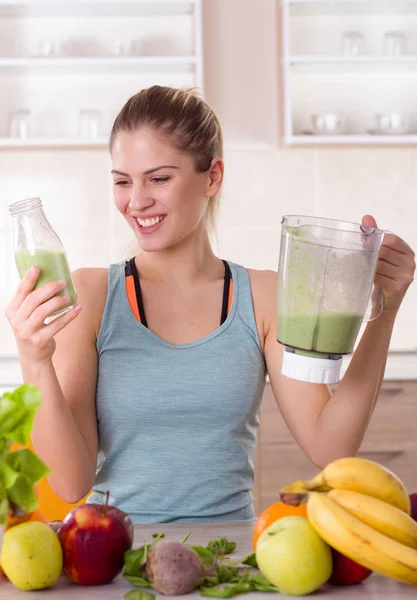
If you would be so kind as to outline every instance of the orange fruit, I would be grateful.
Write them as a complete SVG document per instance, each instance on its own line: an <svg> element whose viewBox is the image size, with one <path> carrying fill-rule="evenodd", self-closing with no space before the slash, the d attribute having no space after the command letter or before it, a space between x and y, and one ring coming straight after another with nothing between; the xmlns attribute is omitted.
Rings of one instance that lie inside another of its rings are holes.
<svg viewBox="0 0 417 600"><path fill-rule="evenodd" d="M256 545L259 538L263 531L280 518L293 515L307 517L307 510L305 502L296 507L286 504L281 501L279 501L266 508L257 519L254 526L253 535L253 547L256 551Z"/></svg>
<svg viewBox="0 0 417 600"><path fill-rule="evenodd" d="M29 521L40 521L46 523L46 520L40 510L36 509L33 513L26 513L21 516L17 516L13 517L9 509L8 521L7 519L6 530L7 530L16 525Z"/></svg>

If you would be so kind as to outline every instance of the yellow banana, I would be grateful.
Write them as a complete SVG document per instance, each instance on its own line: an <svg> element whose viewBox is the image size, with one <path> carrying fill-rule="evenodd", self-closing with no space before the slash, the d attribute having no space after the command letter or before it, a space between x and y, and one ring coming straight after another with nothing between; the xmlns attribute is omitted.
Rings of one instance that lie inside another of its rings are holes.
<svg viewBox="0 0 417 600"><path fill-rule="evenodd" d="M403 544L417 550L417 522L410 516L403 511L392 505L370 496L349 490L337 489L333 489L328 492L328 496L335 501L347 511L374 529Z"/></svg>
<svg viewBox="0 0 417 600"><path fill-rule="evenodd" d="M417 551L394 540L375 530L348 512L343 508L326 493L310 492L307 504L308 517L311 524L317 532L329 545L363 566L383 575L411 585L417 585Z"/></svg>
<svg viewBox="0 0 417 600"><path fill-rule="evenodd" d="M407 490L401 480L387 468L373 461L357 457L344 457L336 460L328 464L322 471L309 481L298 481L280 491L284 502L296 504L300 502L300 498L297 499L297 495L310 491L328 491L332 489L342 489L354 491L374 497L395 506L410 515L410 500Z"/></svg>

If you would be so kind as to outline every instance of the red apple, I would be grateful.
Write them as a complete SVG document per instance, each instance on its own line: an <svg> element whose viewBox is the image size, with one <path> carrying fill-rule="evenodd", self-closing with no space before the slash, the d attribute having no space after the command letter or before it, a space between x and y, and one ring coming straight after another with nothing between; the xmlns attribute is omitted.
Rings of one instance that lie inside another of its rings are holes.
<svg viewBox="0 0 417 600"><path fill-rule="evenodd" d="M348 585L360 583L371 575L372 571L360 565L331 547L333 562L333 570L328 582L335 585Z"/></svg>
<svg viewBox="0 0 417 600"><path fill-rule="evenodd" d="M124 555L127 550L131 549L133 541L133 525L129 516L118 508L107 505L108 499L107 493L106 504L84 504L73 509L65 518L58 534L63 549L64 561L63 569L66 576L73 582L82 585L101 585L109 583L121 572L124 564Z"/></svg>
<svg viewBox="0 0 417 600"><path fill-rule="evenodd" d="M410 516L416 521L417 521L417 492L409 495L411 506Z"/></svg>

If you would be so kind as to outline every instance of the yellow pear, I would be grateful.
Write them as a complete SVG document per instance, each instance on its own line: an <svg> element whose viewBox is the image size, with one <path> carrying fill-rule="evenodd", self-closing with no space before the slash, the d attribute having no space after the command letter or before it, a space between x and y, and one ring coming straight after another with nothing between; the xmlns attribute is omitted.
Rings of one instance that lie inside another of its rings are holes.
<svg viewBox="0 0 417 600"><path fill-rule="evenodd" d="M59 579L63 564L63 555L60 542L56 534L47 524L33 521L23 523L13 527L5 532L1 552L1 566L9 580L18 588L26 591L46 588L54 585Z"/></svg>

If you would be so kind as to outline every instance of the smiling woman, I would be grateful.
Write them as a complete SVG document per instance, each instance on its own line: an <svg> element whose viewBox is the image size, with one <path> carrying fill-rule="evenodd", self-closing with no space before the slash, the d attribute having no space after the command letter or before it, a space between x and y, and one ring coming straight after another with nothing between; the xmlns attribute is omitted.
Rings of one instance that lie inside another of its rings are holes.
<svg viewBox="0 0 417 600"><path fill-rule="evenodd" d="M135 523L182 521L254 521L252 492L254 477L253 455L267 368L277 404L296 440L314 463L321 466L339 456L357 453L378 396L395 316L414 273L414 256L408 245L395 235L387 236L378 265L376 283L385 291L385 313L368 325L349 369L332 398L327 386L290 380L281 374L282 349L276 338L275 315L277 277L275 272L251 270L215 256L210 243L210 230L214 225L224 173L221 126L211 108L193 92L154 85L129 99L114 122L110 142L115 205L134 233L139 249L129 259L104 269L82 269L73 273L80 305L45 326L44 319L54 311L53 297L63 284L56 281L33 290L40 271L36 268L25 276L6 312L15 332L23 377L41 388L42 400L32 433L35 450L51 469L49 480L55 492L68 502L77 502L93 488L87 502L104 502L109 490L111 503L130 514ZM363 224L374 227L368 216Z"/></svg>

